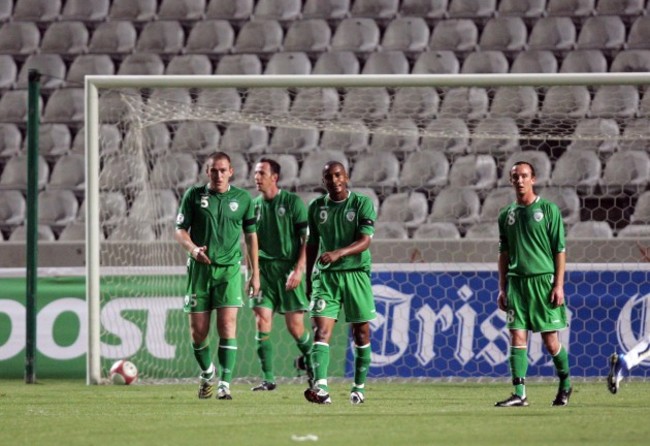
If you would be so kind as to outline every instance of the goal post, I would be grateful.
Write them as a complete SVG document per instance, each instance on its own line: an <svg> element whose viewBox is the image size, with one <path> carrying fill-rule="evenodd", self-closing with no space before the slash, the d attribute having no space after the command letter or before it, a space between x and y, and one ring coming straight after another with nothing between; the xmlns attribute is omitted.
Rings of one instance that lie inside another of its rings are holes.
<svg viewBox="0 0 650 446"><path fill-rule="evenodd" d="M556 74L377 75L115 76L85 76L86 210L86 267L88 319L87 384L101 383L107 367L106 362L147 348L146 358L137 364L143 378L162 379L194 376L192 359L184 356L179 370L164 370L179 359L176 339L188 336L185 318L174 310L182 298L183 254L173 241L167 207L183 192L173 184L178 173L166 171L162 178L155 178L154 163L176 149L170 140L180 140L182 123L195 122L197 127L188 127L189 137L206 138L197 123L211 123L218 127L212 150L225 145L227 127L241 123L265 134L265 147L254 146L242 155L249 168L261 156L291 155L296 170L304 168L309 154L322 152L326 132L367 133L363 147L344 154L353 172L364 155L393 147L401 174L411 153L424 151L426 137L432 139L430 150L447 139L466 138L460 150L443 153L454 170L466 162L491 174L485 186L461 173L455 181L411 183L375 177L351 186L377 192L377 202L383 205L393 192L424 197L426 214L421 220L402 222L409 240L373 243L378 249L375 293L384 316L401 314L410 320L373 325L379 334L376 341L382 350L373 358L374 377L452 377L460 367L459 377L502 376L508 367L503 360L503 323L489 298L496 268L495 234L488 232L470 240L471 230L485 222L493 230L494 220L481 221L479 213L466 222L453 217L461 238L432 236L427 239L413 239L416 230L426 222L452 222L431 218L444 188L455 185L473 191L479 206L486 210L490 191L500 187L505 160L514 153L543 152L555 168L558 157L573 143L604 141L616 144L628 137L621 132L638 116L634 114L598 114L609 121L590 127L593 131L581 133L576 129L581 121L598 118L589 109L566 115L542 109L542 102L551 87L585 87L587 107L595 102L596 91L603 86L632 86L637 90L637 103L650 83L650 73L562 73ZM585 357L600 342L599 355L616 342L626 347L650 328L640 307L650 303L650 289L636 284L639 279L648 283L648 267L638 261L636 242L647 236L640 235L623 240L613 239L601 243L587 237L575 245L583 253L577 268L571 290L581 293L580 305L586 309L603 289L611 299L617 297L607 288L606 280L626 280L620 287L631 298L620 305L632 321L628 326L614 320L618 315L601 303L588 322L600 330L584 347L575 346ZM125 186L123 214L108 222L106 196L113 191L105 186L107 166L128 156L131 161L122 167L132 181ZM590 212L596 220L616 220L622 226L630 221L629 211L646 185L638 182L631 192L626 184L615 185L613 206L628 206L612 211L597 203ZM533 115L517 114L520 99L513 98L497 113L495 104L499 88L532 87L536 110ZM300 89L332 89L337 110L322 114L322 103L313 103L294 113ZM278 129L316 130L316 146L307 144L308 136L292 133L295 143L269 148ZM572 192L566 203L606 200L592 189L602 183L564 187ZM220 100L197 105L203 91L228 89L237 92L231 102ZM151 225L151 233L114 236L123 223ZM506 133L507 127L480 127L494 117L508 117L515 126L515 133ZM253 104L254 91L263 89L288 92L288 97L268 95L247 110L245 104ZM436 129L431 124L444 118L465 122L467 134L448 125ZM302 185L298 178L284 186L308 196L319 184ZM577 376L597 376L599 365L584 361ZM182 88L191 102L151 92ZM477 89L478 95L465 91L463 105L454 105L450 91ZM624 152L617 147L596 154L602 169L613 152ZM371 89L354 104L345 104L351 91ZM576 208L566 221L567 229L584 218ZM442 305L436 309L425 300L443 292ZM531 372L547 376L546 361L535 356L540 365ZM513 143L493 150L488 142L499 139ZM398 291L389 286L395 277L408 282ZM138 198L156 209L136 212ZM99 116L119 109L121 116L102 121ZM421 88L434 90L430 102L424 103ZM471 325L486 337L480 341L467 331ZM152 214L167 215L168 220L151 223ZM286 331L283 321L275 320L274 332ZM432 281L423 271L447 274ZM400 93L412 91L397 111ZM596 276L600 287L584 291ZM282 361L290 364L290 341L289 346ZM470 305L478 294L480 311ZM636 133L630 137L645 140L650 136ZM608 124L617 125L617 133L609 132ZM602 263L612 265L611 271L602 271ZM174 189L171 195L158 194L162 190ZM558 96L558 111L566 105ZM196 181L202 180L199 164ZM611 104L620 111L626 105ZM172 320L174 334L167 333ZM119 144L110 139L116 132ZM399 325L406 332L394 333ZM583 98L565 98L577 103ZM481 322L491 327L476 328ZM592 262L601 265L591 271ZM162 136L152 134L162 128Z"/></svg>

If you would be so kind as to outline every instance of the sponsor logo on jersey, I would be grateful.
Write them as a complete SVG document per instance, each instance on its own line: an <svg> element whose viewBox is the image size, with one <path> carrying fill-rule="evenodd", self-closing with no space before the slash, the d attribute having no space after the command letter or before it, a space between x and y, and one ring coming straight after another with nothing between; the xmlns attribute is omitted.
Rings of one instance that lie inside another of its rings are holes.
<svg viewBox="0 0 650 446"><path fill-rule="evenodd" d="M539 221L543 220L544 216L543 212L541 210L537 210L533 213L533 217L536 222L541 222Z"/></svg>

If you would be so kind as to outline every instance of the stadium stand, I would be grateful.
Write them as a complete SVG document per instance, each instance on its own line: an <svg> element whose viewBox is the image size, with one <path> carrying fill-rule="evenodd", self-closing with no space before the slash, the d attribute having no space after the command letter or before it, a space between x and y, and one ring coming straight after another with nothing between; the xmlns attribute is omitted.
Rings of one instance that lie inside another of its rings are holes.
<svg viewBox="0 0 650 446"><path fill-rule="evenodd" d="M426 197L423 193L415 191L416 192L400 192L391 194L382 202L378 216L377 221L386 222L396 222L401 224L407 229L415 229L425 221L428 215L428 202Z"/></svg>
<svg viewBox="0 0 650 446"><path fill-rule="evenodd" d="M591 72L607 72L607 60L602 51L598 49L592 49L590 50L580 50L570 51L564 58L560 68L560 73Z"/></svg>
<svg viewBox="0 0 650 446"><path fill-rule="evenodd" d="M69 127L64 124L43 124L39 126L39 136L38 140L39 154L44 157L47 161L55 161L61 156L66 154L70 151L72 139L71 133Z"/></svg>
<svg viewBox="0 0 650 446"><path fill-rule="evenodd" d="M402 16L417 16L425 18L426 20L441 19L446 16L449 0L402 0L399 11Z"/></svg>
<svg viewBox="0 0 650 446"><path fill-rule="evenodd" d="M114 21L119 20L130 21L136 23L143 22L147 22L156 18L157 6L158 8L157 0L113 0L109 13L109 18Z"/></svg>
<svg viewBox="0 0 650 446"><path fill-rule="evenodd" d="M0 123L0 159L5 159L19 153L22 147L22 135L16 124L6 123Z"/></svg>
<svg viewBox="0 0 650 446"><path fill-rule="evenodd" d="M353 17L363 17L377 19L392 19L398 14L399 0L355 0L350 10L350 15Z"/></svg>
<svg viewBox="0 0 650 446"><path fill-rule="evenodd" d="M447 240L460 239L461 235L458 229L454 223L444 222L430 222L421 224L414 232L412 237L413 239L430 240Z"/></svg>
<svg viewBox="0 0 650 446"><path fill-rule="evenodd" d="M312 18L320 18L328 20L341 20L348 17L350 9L350 0L306 0L302 12L302 16L307 19Z"/></svg>
<svg viewBox="0 0 650 446"><path fill-rule="evenodd" d="M586 195L592 195L600 181L602 170L601 161L596 151L590 150L568 150L562 154L555 164L551 177L550 184L557 186L571 187L576 189L580 193Z"/></svg>
<svg viewBox="0 0 650 446"><path fill-rule="evenodd" d="M455 74L460 72L460 63L456 55L453 51L428 51L426 52L422 52L417 58L412 70L412 74Z"/></svg>
<svg viewBox="0 0 650 446"><path fill-rule="evenodd" d="M534 19L543 16L546 12L545 5L546 7L546 0L529 0L525 1L517 0L500 0L498 8L498 12L500 16L511 16L520 17L528 19Z"/></svg>
<svg viewBox="0 0 650 446"><path fill-rule="evenodd" d="M467 227L475 223L479 220L480 204L480 200L476 191L472 189L448 186L441 191L435 198L431 212L426 221L429 223L438 222L445 222L452 223L461 228L465 231Z"/></svg>
<svg viewBox="0 0 650 446"><path fill-rule="evenodd" d="M61 22L54 22L48 27L43 36L40 46L40 53L48 53L60 55L67 58L73 57L78 55L85 54L88 50L89 36L89 32L83 21L63 21Z"/></svg>
<svg viewBox="0 0 650 446"><path fill-rule="evenodd" d="M331 41L331 47L333 51L351 51L357 53L368 53L374 51L378 48L380 41L380 31L378 25L373 19L367 18L347 18L342 20L335 31Z"/></svg>
<svg viewBox="0 0 650 446"><path fill-rule="evenodd" d="M361 74L383 74L406 75L410 73L410 68L408 60L402 51L384 51L382 52L375 52L370 54L362 70Z"/></svg>
<svg viewBox="0 0 650 446"><path fill-rule="evenodd" d="M350 51L334 51L332 52L324 52L319 56L313 69L313 74L360 74L360 63L355 54Z"/></svg>
<svg viewBox="0 0 650 446"><path fill-rule="evenodd" d="M311 73L312 67L311 63L306 53L302 52L277 52L272 55L267 64L264 73L271 75L275 74L296 75L307 75Z"/></svg>
<svg viewBox="0 0 650 446"><path fill-rule="evenodd" d="M227 152L234 151L239 151L245 153L260 153L265 151L268 144L269 137L267 127L257 124L237 124L235 123L228 126L223 134L220 144L220 149Z"/></svg>
<svg viewBox="0 0 650 446"><path fill-rule="evenodd" d="M37 227L37 238L39 242L52 242L56 240L55 234L51 228L47 225L39 224ZM27 238L26 228L23 224L15 228L12 232L9 238L9 242L25 242Z"/></svg>
<svg viewBox="0 0 650 446"><path fill-rule="evenodd" d="M94 32L88 45L88 52L95 54L108 54L112 56L125 55L129 54L135 49L137 37L137 33L132 21L126 20L112 21L101 23Z"/></svg>
<svg viewBox="0 0 650 446"><path fill-rule="evenodd" d="M241 55L224 55L219 61L216 69L215 74L227 75L244 74L262 74L262 64L258 56L254 54L243 54Z"/></svg>
<svg viewBox="0 0 650 446"><path fill-rule="evenodd" d="M268 153L309 153L317 149L319 138L319 131L315 128L301 128L277 127L273 134L268 149Z"/></svg>
<svg viewBox="0 0 650 446"><path fill-rule="evenodd" d="M213 57L219 54L227 54L232 49L235 39L235 32L231 24L226 20L205 20L196 22L189 33L186 44L183 51L188 54L200 54L206 57L208 56Z"/></svg>
<svg viewBox="0 0 650 446"><path fill-rule="evenodd" d="M614 237L612 229L608 223L604 221L580 221L571 226L568 230L566 234L567 239L571 240L574 239L596 239L601 240L606 239L610 239Z"/></svg>
<svg viewBox="0 0 650 446"><path fill-rule="evenodd" d="M6 231L11 230L15 227L24 223L26 212L26 201L22 193L16 190L0 190L0 229Z"/></svg>
<svg viewBox="0 0 650 446"><path fill-rule="evenodd" d="M287 31L283 44L283 50L290 52L303 52L315 55L329 49L332 32L327 22L323 19L309 19L307 20L297 20L291 23Z"/></svg>
<svg viewBox="0 0 650 446"><path fill-rule="evenodd" d="M299 18L301 14L301 0L258 0L255 5L253 12L255 19L267 20L290 21Z"/></svg>
<svg viewBox="0 0 650 446"><path fill-rule="evenodd" d="M550 50L554 51L563 50L570 50L574 48L576 37L576 27L570 17L561 16L559 17L543 17L537 20L534 25L529 36L528 44L528 48L534 50Z"/></svg>
<svg viewBox="0 0 650 446"><path fill-rule="evenodd" d="M375 231L373 236L373 240L404 240L409 238L408 233L405 227L399 222L389 222L377 221L375 224Z"/></svg>
<svg viewBox="0 0 650 446"><path fill-rule="evenodd" d="M182 22L195 21L203 18L206 4L206 0L162 0L157 14L158 20L177 20Z"/></svg>
<svg viewBox="0 0 650 446"><path fill-rule="evenodd" d="M13 20L27 22L51 22L57 20L61 11L62 1L60 0L16 0L13 13Z"/></svg>
<svg viewBox="0 0 650 446"><path fill-rule="evenodd" d="M235 43L232 49L233 53L242 53L265 54L269 55L273 53L281 50L283 38L284 37L282 28L278 21L272 20L257 20L247 22L243 25L236 38Z"/></svg>
<svg viewBox="0 0 650 446"><path fill-rule="evenodd" d="M27 188L27 154L22 152L13 156L8 159L0 176L0 190L16 190L25 191ZM39 190L42 190L46 185L49 178L50 168L44 157L38 156L38 174L37 183Z"/></svg>
<svg viewBox="0 0 650 446"><path fill-rule="evenodd" d="M547 50L532 50L528 51L522 51L518 53L513 62L511 68L511 73L555 73L558 69L558 63L556 58L552 52Z"/></svg>
<svg viewBox="0 0 650 446"><path fill-rule="evenodd" d="M490 19L486 24L481 34L479 41L479 47L481 51L488 50L492 50L508 52L521 51L526 47L528 36L527 28L523 20L519 17L515 17L504 16Z"/></svg>
<svg viewBox="0 0 650 446"><path fill-rule="evenodd" d="M66 0L66 1L60 16L60 20L67 21L81 21L90 25L106 20L109 12L110 0Z"/></svg>
<svg viewBox="0 0 650 446"><path fill-rule="evenodd" d="M447 20L439 22L434 28L428 44L429 51L437 51L446 50L458 52L469 52L477 49L478 41L478 28L475 22L469 19L457 19L453 20Z"/></svg>
<svg viewBox="0 0 650 446"><path fill-rule="evenodd" d="M57 234L68 224L76 220L79 204L75 195L72 191L63 189L47 189L40 192L38 198L38 220L40 225L49 225Z"/></svg>
<svg viewBox="0 0 650 446"><path fill-rule="evenodd" d="M598 118L583 119L578 121L574 131L575 138L567 147L567 151L582 150L594 151L604 157L610 154L616 150L618 143L617 141L620 133L619 126L614 119Z"/></svg>
<svg viewBox="0 0 650 446"><path fill-rule="evenodd" d="M576 17L586 17L595 13L595 4L596 0L573 0L569 1L565 0L548 0L546 10L549 16Z"/></svg>
<svg viewBox="0 0 650 446"><path fill-rule="evenodd" d="M356 120L352 120L347 122L351 131L346 131L335 129L327 129L323 131L319 147L323 150L341 150L347 154L357 154L355 153L366 151L368 147L370 136L368 128L362 121Z"/></svg>
<svg viewBox="0 0 650 446"><path fill-rule="evenodd" d="M430 31L428 26L424 19L420 17L407 17L401 17L391 21L384 32L381 43L382 50L387 51L401 51L407 54L416 54L426 49L430 36Z"/></svg>
<svg viewBox="0 0 650 446"><path fill-rule="evenodd" d="M478 222L469 227L465 235L465 239L481 239L498 240L499 236L499 230L497 222Z"/></svg>
<svg viewBox="0 0 650 446"><path fill-rule="evenodd" d="M207 109L218 109L226 112L231 111L237 111L241 110L242 104L242 99L238 92L235 88L220 88L216 89L204 89L198 93L195 106L198 109L204 108Z"/></svg>

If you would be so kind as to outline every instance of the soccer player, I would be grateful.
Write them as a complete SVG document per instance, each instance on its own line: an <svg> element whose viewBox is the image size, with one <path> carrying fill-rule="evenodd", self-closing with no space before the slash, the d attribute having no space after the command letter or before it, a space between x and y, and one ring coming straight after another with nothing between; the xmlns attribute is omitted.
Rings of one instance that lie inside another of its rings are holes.
<svg viewBox="0 0 650 446"><path fill-rule="evenodd" d="M567 327L564 288L565 265L566 261L564 231L561 213L557 205L535 194L533 188L536 179L534 167L526 162L515 162L510 171L510 181L516 193L516 201L501 210L498 221L500 239L498 264L499 278L498 307L507 313L507 325L511 333L510 364L514 393L508 398L494 404L498 407L511 407L528 406L525 385L525 380L528 363L527 352L528 331L540 332L546 349L552 357L560 383L552 406L567 406L572 392L567 349L559 341L558 331Z"/></svg>
<svg viewBox="0 0 650 446"><path fill-rule="evenodd" d="M372 201L366 196L348 190L348 175L343 164L331 160L324 167L321 178L328 193L314 200L308 206L309 235L307 245L307 289L311 299L311 316L314 329L314 341L310 354L314 384L303 393L308 401L319 404L331 404L327 379L330 356L329 341L341 308L345 311L346 322L351 323L353 340L355 345L354 380L349 399L353 405L365 402L364 387L371 359L369 321L376 318L375 304L370 279L371 257L369 248L374 230L376 214Z"/></svg>
<svg viewBox="0 0 650 446"><path fill-rule="evenodd" d="M229 182L233 172L229 156L221 151L209 155L206 165L207 184L194 186L186 191L181 201L176 223L175 239L188 253L187 268L188 276L184 306L184 311L189 314L191 338L194 355L202 371L198 395L200 399L211 398L214 393L216 372L208 339L212 310L216 310L216 326L219 338L217 357L220 371L217 393L217 399L231 400L230 384L237 354L236 329L238 308L242 306L242 293L240 236L243 230L247 247L250 275L247 290L253 294L258 294L260 286L256 226L252 198L247 191L233 186Z"/></svg>
<svg viewBox="0 0 650 446"><path fill-rule="evenodd" d="M263 374L263 382L251 389L255 391L273 391L276 387L273 369L273 351L270 339L274 312L284 314L286 326L308 364L308 354L311 347L310 332L305 330L304 314L309 308L303 277L306 261L306 242L308 227L306 206L298 195L278 188L278 181L281 171L280 165L273 159L262 158L255 166L255 178L256 188L262 194L254 198L254 207L257 220L257 230L259 245L259 258L261 289L259 294L250 300L255 316L257 332L257 350Z"/></svg>
<svg viewBox="0 0 650 446"><path fill-rule="evenodd" d="M607 381L609 391L614 395L618 392L620 383L624 376L629 373L631 369L637 366L644 360L650 359L650 334L647 334L643 339L625 354L621 354L615 353L611 355L609 360L610 368Z"/></svg>

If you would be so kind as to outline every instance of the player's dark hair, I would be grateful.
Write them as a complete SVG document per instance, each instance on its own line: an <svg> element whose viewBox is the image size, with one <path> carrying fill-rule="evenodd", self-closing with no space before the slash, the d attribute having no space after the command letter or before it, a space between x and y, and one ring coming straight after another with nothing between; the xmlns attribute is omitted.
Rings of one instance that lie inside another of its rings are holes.
<svg viewBox="0 0 650 446"><path fill-rule="evenodd" d="M221 159L223 159L227 160L230 165L232 165L231 160L228 154L224 152L218 151L219 152L214 152L209 155L207 159L208 160L212 159L213 161L217 161Z"/></svg>
<svg viewBox="0 0 650 446"><path fill-rule="evenodd" d="M281 168L280 164L275 160L270 158L262 158L257 162L262 163L268 163L272 174L277 174L279 179L280 178Z"/></svg>
<svg viewBox="0 0 650 446"><path fill-rule="evenodd" d="M536 174L534 166L530 163L526 161L518 161L514 163L512 167L513 168L519 165L526 165L530 167L532 177L536 177Z"/></svg>

